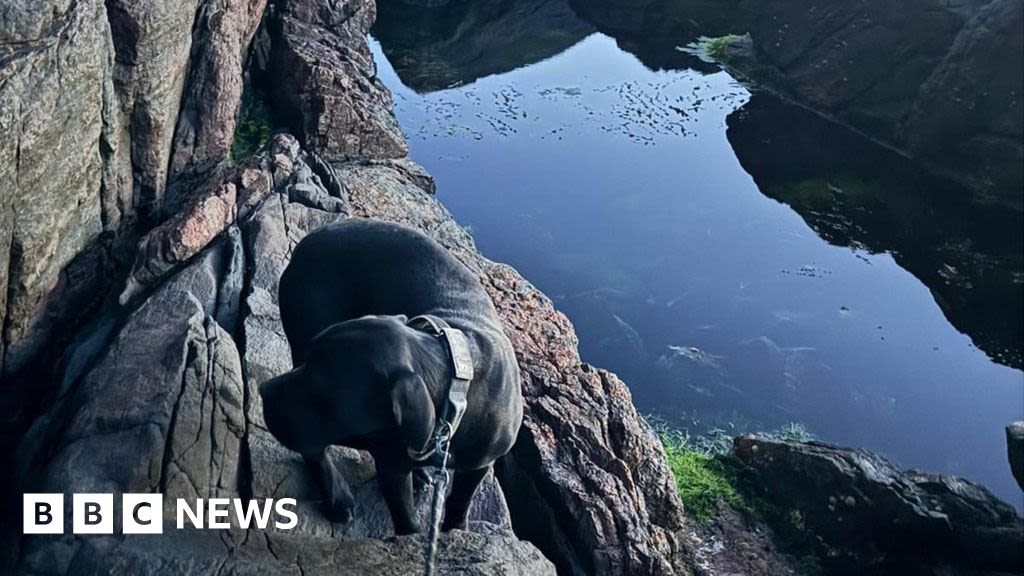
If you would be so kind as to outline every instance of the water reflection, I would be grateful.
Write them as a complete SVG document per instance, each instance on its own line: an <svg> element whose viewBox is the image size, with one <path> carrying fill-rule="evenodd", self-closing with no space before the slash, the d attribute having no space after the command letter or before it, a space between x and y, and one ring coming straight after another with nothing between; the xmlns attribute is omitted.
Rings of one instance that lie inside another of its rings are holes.
<svg viewBox="0 0 1024 576"><path fill-rule="evenodd" d="M395 22L385 1L375 30L381 77L395 93L396 109L415 158L436 176L440 196L490 257L513 264L554 299L576 324L584 359L617 371L630 383L637 405L694 430L714 425L734 430L767 429L798 420L823 439L880 450L903 464L959 473L987 483L1006 499L1020 500L1005 461L1002 424L1024 416L1024 384L1020 371L991 362L961 331L1004 364L1020 366L1022 215L972 205L964 192L922 174L913 164L809 112L745 90L735 80L675 49L714 18L673 14L664 2L639 2L637 10L616 11L595 3L568 13L564 2L451 2L433 16L445 25L426 24L414 34L415 18L404 12ZM586 35L588 25L605 33Z"/></svg>
<svg viewBox="0 0 1024 576"><path fill-rule="evenodd" d="M1024 315L1024 275L1021 271L1024 254L1024 230L1021 215L1005 207L972 204L969 191L925 173L908 160L853 133L809 117L807 111L766 96L757 97L728 118L728 138L744 169L753 177L762 193L794 208L821 237L831 243L876 253L891 252L897 263L925 283L950 322L996 361L1018 368L1022 366L1022 319Z"/></svg>
<svg viewBox="0 0 1024 576"><path fill-rule="evenodd" d="M566 1L532 0L519 1L501 0L459 0L419 3L400 0L377 1L378 20L371 34L380 41L385 55L406 86L418 92L428 92L463 85L485 76L509 71L560 53L593 32L593 26L577 17Z"/></svg>

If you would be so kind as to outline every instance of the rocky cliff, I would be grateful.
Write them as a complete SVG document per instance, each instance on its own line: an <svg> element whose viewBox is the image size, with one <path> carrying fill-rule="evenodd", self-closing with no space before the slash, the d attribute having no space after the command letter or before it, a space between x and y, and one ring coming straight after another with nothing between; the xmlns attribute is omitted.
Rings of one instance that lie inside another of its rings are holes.
<svg viewBox="0 0 1024 576"><path fill-rule="evenodd" d="M0 206L0 321L3 325L0 346L3 374L13 375L106 290L110 268L138 234L163 219L165 204L173 207L191 186L168 197L177 180L200 173L225 160L233 133L249 44L264 9L263 1L183 0L179 2L56 1L6 2L0 8L0 124L6 137L0 159L3 187Z"/></svg>
<svg viewBox="0 0 1024 576"><path fill-rule="evenodd" d="M188 569L196 573L396 573L418 565L420 545L414 538L393 539L367 455L339 449L334 458L357 492L356 521L334 526L320 514L314 491L299 461L275 442L264 428L257 385L290 367L276 303L276 283L294 245L311 229L340 218L372 217L414 225L439 241L480 276L496 303L523 367L526 421L513 453L490 480L474 502L472 531L444 537L441 572L522 574L561 573L656 574L690 573L683 512L659 442L633 408L627 388L612 374L580 363L572 325L515 270L482 257L467 234L432 196L433 180L410 160L364 40L376 7L366 0L294 0L272 3L207 1L162 4L85 1L75 3L39 2L27 14L12 3L3 4L3 119L16 141L2 165L5 251L4 387L20 392L32 388L39 415L19 403L10 427L20 436L17 492L163 492L168 505L176 497L298 498L301 524L295 531L174 531L166 538L43 536L5 538L8 561L24 574L161 573ZM228 155L244 85L258 75L273 119L284 129L260 153L236 165Z"/></svg>

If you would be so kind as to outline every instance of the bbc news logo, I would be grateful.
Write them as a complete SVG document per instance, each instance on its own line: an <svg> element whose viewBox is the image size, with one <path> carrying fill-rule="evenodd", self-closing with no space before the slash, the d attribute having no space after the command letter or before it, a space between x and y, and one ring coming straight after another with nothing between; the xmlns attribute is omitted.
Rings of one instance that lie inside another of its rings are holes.
<svg viewBox="0 0 1024 576"><path fill-rule="evenodd" d="M275 529L288 530L297 527L296 500L289 498L281 499L245 500L237 498L225 498L197 499L193 502L180 498L176 502L176 528L227 529L236 526L245 529L252 527L266 530L272 523ZM115 517L114 494L104 493L77 493L72 495L71 517L73 534L113 534ZM23 497L23 534L63 534L65 529L64 505L66 496L61 493L25 493ZM162 534L164 526L162 494L138 494L126 493L121 495L121 532L125 534Z"/></svg>

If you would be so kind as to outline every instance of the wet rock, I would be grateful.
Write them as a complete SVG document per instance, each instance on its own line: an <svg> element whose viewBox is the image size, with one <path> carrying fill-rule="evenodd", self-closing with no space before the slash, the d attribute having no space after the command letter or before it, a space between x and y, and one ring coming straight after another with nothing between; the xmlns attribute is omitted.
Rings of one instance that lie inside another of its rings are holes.
<svg viewBox="0 0 1024 576"><path fill-rule="evenodd" d="M1011 470L1019 486L1024 490L1024 421L1018 421L1010 424L1006 428L1007 453Z"/></svg>
<svg viewBox="0 0 1024 576"><path fill-rule="evenodd" d="M222 534L208 532L171 530L158 539L150 537L127 537L119 542L113 538L91 540L72 564L72 573L86 575L108 574L114 571L142 576L183 573L199 576L229 573L241 576L261 576L267 574L302 576L389 576L397 574L420 574L423 569L423 541L415 536L375 540L364 539L341 542L331 538L298 537L283 531L264 532L259 538L237 530ZM438 575L457 574L463 576L555 576L554 568L535 548L519 541L509 533L500 531L485 535L455 530L442 536L439 545Z"/></svg>
<svg viewBox="0 0 1024 576"><path fill-rule="evenodd" d="M820 443L794 443L743 435L734 440L733 455L746 466L744 484L750 492L785 511L793 528L812 541L816 554L832 574L929 574L940 566L952 567L953 573L1018 572L1024 567L1024 524L1011 507L997 499L985 488L958 477L899 470L879 456L866 451L841 448Z"/></svg>
<svg viewBox="0 0 1024 576"><path fill-rule="evenodd" d="M660 443L633 407L628 389L614 374L581 363L573 327L551 302L512 268L486 259L477 251L471 237L435 199L404 172L385 165L340 164L337 171L349 193L354 215L373 217L417 227L449 249L451 253L479 275L499 311L523 372L523 391L526 402L524 425L516 445L500 471L504 485L515 487L506 491L516 533L536 544L565 573L650 574L689 573L682 535L684 524L683 510Z"/></svg>
<svg viewBox="0 0 1024 576"><path fill-rule="evenodd" d="M714 575L791 576L805 572L796 570L796 562L778 549L773 532L767 525L748 514L742 514L720 501L710 522L694 526L694 533L688 537L693 551L693 561L704 573Z"/></svg>
<svg viewBox="0 0 1024 576"><path fill-rule="evenodd" d="M364 38L377 14L373 0L296 0L282 5L270 24L272 41L268 74L272 77L271 98L282 118L296 134L306 148L328 160L352 158L398 158L406 155L407 147L393 114L391 95L376 77L376 67Z"/></svg>

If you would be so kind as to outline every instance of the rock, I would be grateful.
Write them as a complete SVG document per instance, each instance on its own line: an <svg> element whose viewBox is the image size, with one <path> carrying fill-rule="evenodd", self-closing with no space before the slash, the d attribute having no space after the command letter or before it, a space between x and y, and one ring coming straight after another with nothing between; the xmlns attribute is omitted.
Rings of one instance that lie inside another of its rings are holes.
<svg viewBox="0 0 1024 576"><path fill-rule="evenodd" d="M523 391L526 404L524 425L511 456L499 472L506 491L516 533L536 544L563 573L654 574L688 573L682 534L684 524L683 510L660 443L633 407L627 387L613 374L580 363L575 334L569 321L552 307L551 302L510 267L487 260L476 249L471 237L431 195L418 187L405 172L388 166L351 163L336 166L348 192L354 215L367 216L414 226L430 235L478 275L492 297L515 349L523 375Z"/></svg>
<svg viewBox="0 0 1024 576"><path fill-rule="evenodd" d="M146 234L139 244L132 269L119 300L123 304L179 267L201 251L241 216L248 217L276 189L291 201L327 212L344 213L348 210L341 186L332 168L310 155L300 151L293 136L277 135L265 154L251 158L242 166L227 174L223 182L206 194L198 194L178 213ZM326 187L313 167L317 168L327 182ZM269 163L269 156L276 158L280 164Z"/></svg>
<svg viewBox="0 0 1024 576"><path fill-rule="evenodd" d="M690 537L694 564L706 574L715 575L791 576L809 571L795 569L796 563L779 550L774 533L768 526L749 515L738 512L725 503L720 501L710 522L694 526L694 533Z"/></svg>
<svg viewBox="0 0 1024 576"><path fill-rule="evenodd" d="M246 498L296 497L300 524L288 534L171 532L163 538L39 536L22 537L17 568L27 574L146 573L219 570L227 560L237 572L405 572L418 567L422 543L411 539L369 540L391 536L390 518L374 481L373 461L364 453L340 448L331 454L357 496L354 521L334 526L319 513L320 497L297 457L276 443L263 426L258 385L292 367L277 308L277 281L296 243L311 229L343 217L374 217L411 224L436 238L480 276L499 308L523 366L527 416L518 444L497 470L511 501L493 478L487 479L471 507L471 532L455 532L442 541L442 568L455 573L550 573L552 568L531 545L517 542L507 531L511 525L566 573L689 574L682 508L660 444L632 406L627 388L612 374L580 363L573 327L546 298L509 267L483 258L466 232L432 196L433 179L405 157L406 146L392 114L390 95L377 79L365 36L375 15L369 0L298 0L279 5L270 22L269 72L275 113L297 130L306 151L290 136L277 135L265 151L235 169L204 171L223 145L219 121L234 104L234 46L244 46L245 21L257 4L233 5L238 21L216 21L216 4L193 0L160 4L82 1L67 12L111 30L89 38L98 46L112 46L96 75L101 106L62 120L82 120L95 146L62 154L77 160L99 150L94 170L81 169L66 176L90 175L85 188L101 199L99 218L71 217L71 232L130 236L113 223L142 235L123 308L115 306L69 348L61 393L22 447L37 466L25 479L33 489L67 492L163 492L168 499L211 495ZM169 166L188 187L183 211L160 223ZM35 24L61 12L48 5L10 28L30 39L42 37ZM11 244L20 283L29 278L16 225ZM46 218L62 217L60 203L38 207ZM14 319L31 317L37 302L26 301ZM50 287L40 279L35 301L44 299ZM426 515L427 493L419 492L418 512ZM193 39L197 61L186 79ZM198 20L214 31L192 30L199 5ZM195 91L201 78L215 92ZM77 39L76 35L52 35L62 43ZM50 247L40 240L39 261ZM52 158L39 139L39 155ZM53 243L67 229L46 236ZM131 184L131 196L116 187Z"/></svg>
<svg viewBox="0 0 1024 576"><path fill-rule="evenodd" d="M1024 209L1024 168L1024 103L1022 99L1024 59L1024 4L1017 0L994 0L986 4L970 16L956 35L948 51L921 86L910 112L899 130L896 140L916 156L934 165L945 166L965 172L959 177L982 193L984 199Z"/></svg>
<svg viewBox="0 0 1024 576"><path fill-rule="evenodd" d="M209 243L236 220L236 187L229 182L219 187L211 196L198 199L185 209L147 234L142 240L137 251L136 260L130 273L127 285L120 297L120 303L125 304L140 291L203 250Z"/></svg>
<svg viewBox="0 0 1024 576"><path fill-rule="evenodd" d="M113 76L117 98L115 106L126 120L123 141L130 142L134 192L133 204L146 225L159 223L170 161L172 141L188 70L193 38L193 27L198 8L202 0L182 0L165 2L122 0L111 0L106 3L114 54Z"/></svg>
<svg viewBox="0 0 1024 576"><path fill-rule="evenodd" d="M821 443L791 443L754 436L738 436L734 441L733 454L745 467L744 489L786 512L791 526L814 544L816 554L832 574L855 574L930 573L937 566L952 566L955 573L998 571L1016 573L1024 568L1024 524L1011 507L997 499L986 488L957 477L898 470L884 459L867 451L841 448Z"/></svg>
<svg viewBox="0 0 1024 576"><path fill-rule="evenodd" d="M257 386L264 380L292 367L277 308L277 281L293 248L306 232L343 216L288 201L287 191L304 167L306 155L289 144L295 141L281 136L253 165L262 165L273 152L294 170L280 177L278 190L255 207L247 218L211 241L175 272L165 270L150 277L151 292L140 295L138 307L110 332L109 345L86 338L81 346L96 350L96 359L47 416L51 425L29 454L44 458L39 489L54 492L163 492L166 517L172 517L175 497L298 498L299 527L281 537L297 550L334 550L325 557L311 556L311 570L374 570L392 573L419 562L422 546L408 543L394 546L364 540L392 536L390 515L376 485L373 461L366 453L338 447L332 455L356 495L355 519L344 525L333 525L320 513L320 495L298 456L279 445L265 429ZM220 536L179 536L171 529L171 538L107 543L96 550L99 541L69 535L29 537L25 540L20 571L27 574L88 574L116 568L136 573L157 573L183 562L212 571L238 546L238 571L280 571L274 556L249 559L245 542L265 542L264 535L222 542ZM486 479L471 508L471 531L497 536L452 535L452 565L476 573L551 570L536 550L513 539L505 497L493 478ZM431 493L422 489L417 494L418 512L425 523ZM159 270L165 254L154 254L155 265L141 260L140 270ZM160 229L169 239L188 236L168 225ZM175 220L186 229L194 225L191 219ZM273 552L280 553L275 535Z"/></svg>
<svg viewBox="0 0 1024 576"><path fill-rule="evenodd" d="M1007 454L1011 470L1019 486L1024 492L1024 421L1018 421L1012 423L1006 427Z"/></svg>
<svg viewBox="0 0 1024 576"><path fill-rule="evenodd" d="M0 148L0 179L13 184L0 190L0 362L4 374L16 374L47 345L84 318L110 287L111 270L136 238L163 219L161 211L168 177L178 180L184 197L194 184L211 184L199 174L224 159L232 137L248 44L262 15L264 0L187 0L164 2L42 0L30 3L6 2L0 8L0 126L8 137ZM185 203L176 198L169 216ZM76 279L74 286L64 280L71 275Z"/></svg>
<svg viewBox="0 0 1024 576"><path fill-rule="evenodd" d="M108 86L106 14L101 0L74 2L56 0L27 3L5 3L0 10L0 131L4 136L0 149L0 288L0 363L4 374L13 373L41 348L56 326L47 307L68 296L52 292L63 270L83 251L95 244L106 223L119 217L108 210L117 191L105 181L101 145L104 134L104 105Z"/></svg>
<svg viewBox="0 0 1024 576"><path fill-rule="evenodd" d="M227 160L232 143L243 90L245 65L249 47L265 9L266 0L206 0L201 5L193 31L194 48L174 135L168 178L169 188L163 204L163 214L170 217L188 200L190 184L207 179L216 167Z"/></svg>
<svg viewBox="0 0 1024 576"><path fill-rule="evenodd" d="M41 453L52 455L44 469L40 490L52 492L163 492L168 498L224 496L237 493L239 448L244 429L242 374L238 351L231 337L213 318L222 288L225 256L231 245L223 242L158 289L124 323L93 368L48 415L53 423ZM77 547L76 539L42 539L27 541L26 566L49 565L44 573L64 574L66 569L55 550Z"/></svg>
<svg viewBox="0 0 1024 576"><path fill-rule="evenodd" d="M267 574L302 576L389 576L397 574L418 574L422 572L424 542L415 536L375 540L364 539L341 542L331 538L298 537L283 531L262 532L262 537L255 538L240 531L225 533L169 530L160 539L127 536L120 542L113 538L90 540L84 550L73 559L71 572L83 575L122 573L142 576L178 573L199 576L213 576L226 573L242 576L261 576ZM516 540L508 531L484 535L463 531L455 531L441 536L437 573L467 576L555 576L554 568L534 547Z"/></svg>
<svg viewBox="0 0 1024 576"><path fill-rule="evenodd" d="M1024 202L1020 192L1024 184L1024 120L1022 114L1024 40L1018 32L1024 23L1024 5L1017 0L950 2L939 0L914 0L895 4L881 0L821 2L810 9L780 0L744 0L740 10L749 16L749 29L759 64L771 67L772 85L814 109L831 115L918 158L938 172L957 179L976 191L980 198L1022 209Z"/></svg>
<svg viewBox="0 0 1024 576"><path fill-rule="evenodd" d="M268 74L272 79L270 95L276 110L308 150L328 160L340 160L350 158L398 158L407 155L407 146L393 115L391 95L376 77L376 67L364 38L377 14L373 0L295 0L280 6L270 23L272 41Z"/></svg>

